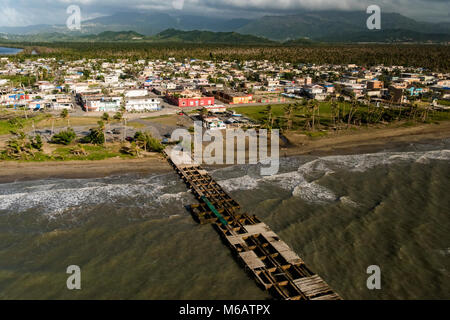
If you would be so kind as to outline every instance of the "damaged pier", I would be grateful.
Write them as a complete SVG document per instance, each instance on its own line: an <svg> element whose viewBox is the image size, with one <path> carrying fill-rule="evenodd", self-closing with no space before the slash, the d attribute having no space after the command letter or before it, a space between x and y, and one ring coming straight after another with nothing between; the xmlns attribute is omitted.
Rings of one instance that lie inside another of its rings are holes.
<svg viewBox="0 0 450 320"><path fill-rule="evenodd" d="M179 160L175 162L166 154L168 160L178 174L192 191L199 203L190 207L191 213L195 220L201 224L212 224L246 270L256 280L257 284L270 293L275 299L286 300L341 300L340 296L332 290L326 282L307 267L302 259L265 224L255 216L250 216L242 212L241 208L237 202L204 170L197 164L183 164Z"/></svg>

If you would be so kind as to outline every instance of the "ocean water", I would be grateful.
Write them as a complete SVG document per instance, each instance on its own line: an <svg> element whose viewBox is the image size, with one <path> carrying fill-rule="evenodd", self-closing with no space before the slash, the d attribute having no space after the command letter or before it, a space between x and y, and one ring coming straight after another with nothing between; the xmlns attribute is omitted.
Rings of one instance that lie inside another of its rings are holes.
<svg viewBox="0 0 450 320"><path fill-rule="evenodd" d="M196 201L174 173L158 175L127 175L97 179L65 180L61 179L0 184L0 299L270 299L268 295L255 284L238 265L211 226L200 226L194 222L184 207ZM260 177L258 166L238 166L219 169L209 168L212 174L250 214L255 214L265 222L305 260L309 267L321 276L345 299L450 299L450 226L449 219L450 197L450 140L438 143L408 145L401 149L369 154L320 157L305 156L281 159L281 173L271 177ZM69 291L66 287L66 267L77 264L82 270L82 291ZM377 264L381 269L382 289L373 291L368 290L366 268Z"/></svg>

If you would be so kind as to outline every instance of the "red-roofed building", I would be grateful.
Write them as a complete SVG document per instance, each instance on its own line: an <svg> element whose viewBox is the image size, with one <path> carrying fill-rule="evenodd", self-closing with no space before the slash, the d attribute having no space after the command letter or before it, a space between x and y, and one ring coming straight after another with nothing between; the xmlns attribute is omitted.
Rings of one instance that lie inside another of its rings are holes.
<svg viewBox="0 0 450 320"><path fill-rule="evenodd" d="M181 108L186 107L202 107L215 105L215 97L204 97L199 93L187 90L180 92L167 92L166 98L173 104Z"/></svg>

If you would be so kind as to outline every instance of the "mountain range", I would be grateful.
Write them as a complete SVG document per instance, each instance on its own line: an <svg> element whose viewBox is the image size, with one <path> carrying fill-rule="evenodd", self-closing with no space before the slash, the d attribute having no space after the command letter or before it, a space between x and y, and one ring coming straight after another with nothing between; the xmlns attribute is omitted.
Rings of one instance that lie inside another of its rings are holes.
<svg viewBox="0 0 450 320"><path fill-rule="evenodd" d="M349 12L343 11L314 11L281 16L277 15L266 16L255 19L233 19L199 16L173 16L163 13L140 13L126 12L92 19L83 22L81 32L71 32L65 25L39 25L24 27L0 27L0 33L4 33L3 38L13 39L15 35L27 36L27 38L45 38L49 41L59 41L76 38L81 40L85 35L107 36L106 32L120 32L132 30L137 34L136 38L147 38L153 36L160 40L186 41L186 37L191 42L211 42L213 37L220 37L220 42L226 42L226 36L235 41L240 42L239 38L245 42L265 42L269 40L281 42L298 39L310 39L315 41L334 42L352 42L419 41L424 42L429 41L448 42L450 33L450 23L434 23L420 22L396 13L382 13L382 31L369 31L366 26L367 13L358 11ZM250 35L256 38L249 38L241 35ZM182 32L194 32L198 35ZM95 36L90 39L95 40Z"/></svg>
<svg viewBox="0 0 450 320"><path fill-rule="evenodd" d="M0 35L0 40L16 42L135 42L158 43L181 43L204 44L223 44L246 45L279 44L279 43L268 39L251 35L244 35L233 32L216 32L195 30L191 31L184 31L173 29L168 29L152 36L146 36L133 31L107 31L97 34L91 34L87 35L81 34L44 33L29 35Z"/></svg>

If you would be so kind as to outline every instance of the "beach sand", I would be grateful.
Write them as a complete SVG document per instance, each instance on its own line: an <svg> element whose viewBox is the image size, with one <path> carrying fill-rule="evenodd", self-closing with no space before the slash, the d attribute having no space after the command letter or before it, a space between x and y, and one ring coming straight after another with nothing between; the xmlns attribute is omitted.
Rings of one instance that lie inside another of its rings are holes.
<svg viewBox="0 0 450 320"><path fill-rule="evenodd" d="M291 144L280 150L280 156L307 155L327 156L330 155L355 154L372 153L394 148L413 143L433 143L450 137L450 122L443 122L438 124L426 124L409 127L364 128L355 131L351 130L329 135L325 137L317 138L311 138L304 135L293 133L286 135Z"/></svg>
<svg viewBox="0 0 450 320"><path fill-rule="evenodd" d="M4 183L20 181L58 178L73 179L98 178L123 174L128 173L158 173L169 172L171 169L163 157L153 157L149 158L128 160L118 159L112 159L97 161L77 161L55 162L26 162L4 161L0 162L0 183Z"/></svg>
<svg viewBox="0 0 450 320"><path fill-rule="evenodd" d="M445 122L438 124L429 124L410 127L380 128L360 129L356 131L348 131L319 138L311 138L304 135L294 133L286 134L290 144L281 147L280 157L303 155L326 156L333 155L356 154L374 153L396 148L414 143L438 143L443 139L450 138L450 122ZM103 177L131 173L163 173L170 172L171 168L161 155L147 158L129 160L113 159L98 161L37 162L0 161L0 183L30 180L60 178L78 179Z"/></svg>

